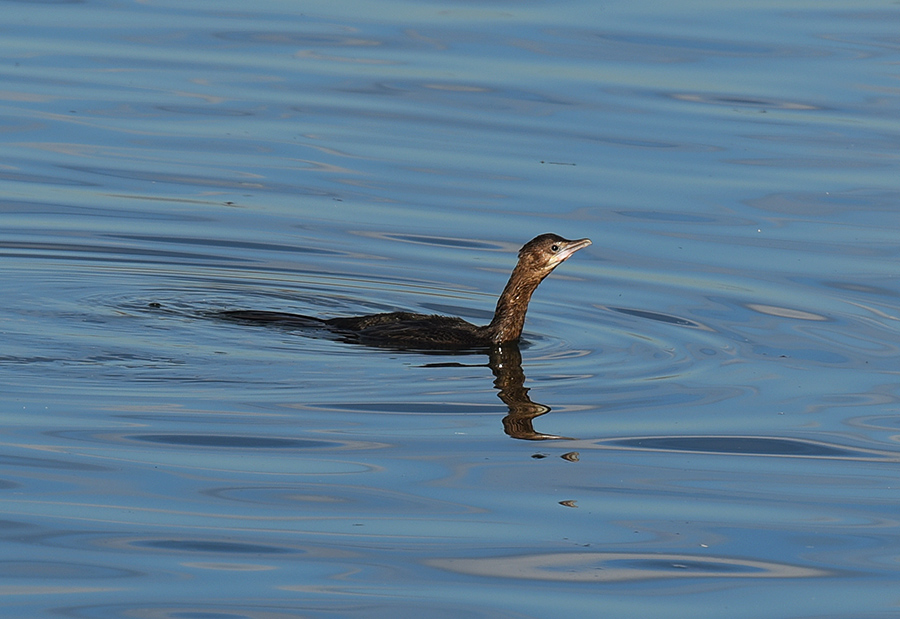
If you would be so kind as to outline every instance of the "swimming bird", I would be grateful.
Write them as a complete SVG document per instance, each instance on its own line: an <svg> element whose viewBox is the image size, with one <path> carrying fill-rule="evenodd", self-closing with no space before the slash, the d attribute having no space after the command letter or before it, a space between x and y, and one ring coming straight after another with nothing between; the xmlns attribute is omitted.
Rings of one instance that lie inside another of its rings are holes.
<svg viewBox="0 0 900 619"><path fill-rule="evenodd" d="M360 316L323 319L291 313L256 310L230 310L216 313L222 318L249 323L306 328L323 328L339 335L342 339L366 345L399 349L444 350L481 349L519 341L521 336L530 299L537 287L553 270L577 251L592 244L589 239L569 240L555 234L543 234L527 242L518 252L518 261L497 303L491 323L479 327L458 317L402 312L379 313Z"/></svg>

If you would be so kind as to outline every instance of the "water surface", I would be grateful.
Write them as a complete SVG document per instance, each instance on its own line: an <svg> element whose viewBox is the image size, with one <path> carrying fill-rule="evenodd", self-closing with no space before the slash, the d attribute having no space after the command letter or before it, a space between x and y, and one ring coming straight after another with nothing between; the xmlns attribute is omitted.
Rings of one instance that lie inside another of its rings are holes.
<svg viewBox="0 0 900 619"><path fill-rule="evenodd" d="M3 3L0 174L2 460L0 594L17 615L81 617L556 617L567 614L625 617L876 617L896 613L898 468L897 355L898 60L900 12L887 2L825 3L453 3L410 1L367 3L90 3ZM268 309L322 316L396 310L448 313L486 322L522 242L548 231L595 241L544 281L531 306L521 358L498 365L485 355L435 354L370 349L291 330L257 328L209 319L219 309Z"/></svg>

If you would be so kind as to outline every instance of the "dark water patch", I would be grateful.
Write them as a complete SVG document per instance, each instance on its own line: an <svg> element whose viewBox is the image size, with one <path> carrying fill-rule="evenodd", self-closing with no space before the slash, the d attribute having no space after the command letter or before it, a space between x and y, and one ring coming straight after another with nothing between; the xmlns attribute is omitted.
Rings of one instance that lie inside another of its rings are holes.
<svg viewBox="0 0 900 619"><path fill-rule="evenodd" d="M211 261L222 262L228 260L240 261L240 258L170 250L160 250L127 246L114 246L94 244L89 242L81 244L53 242L37 242L0 240L0 255L49 259L59 259L64 258L72 260L94 259L99 260L101 254L105 262L130 262L140 258L144 262L148 258L187 259L201 261Z"/></svg>
<svg viewBox="0 0 900 619"><path fill-rule="evenodd" d="M19 216L36 216L45 217L49 215L76 218L84 217L113 218L117 220L128 219L144 221L166 221L186 223L194 223L209 222L209 218L203 217L195 214L176 212L162 212L134 209L101 207L57 202L44 202L13 199L0 199L0 213ZM135 200L159 201L162 199L146 196L124 195L118 196L110 194L111 198L120 197ZM182 199L169 200L176 204L198 204L206 206L210 205L210 201L205 201Z"/></svg>
<svg viewBox="0 0 900 619"><path fill-rule="evenodd" d="M159 105L154 108L164 112L169 112L177 114L196 116L216 116L220 117L249 116L255 116L254 112L247 110L242 110L214 105L198 105L192 106L182 105L178 106L168 105Z"/></svg>
<svg viewBox="0 0 900 619"><path fill-rule="evenodd" d="M341 443L306 439L287 439L272 437L260 437L233 435L168 434L148 434L146 435L130 435L122 437L131 440L175 446L188 446L245 449L309 449L332 448L341 446Z"/></svg>
<svg viewBox="0 0 900 619"><path fill-rule="evenodd" d="M141 572L101 565L92 564L34 560L5 560L0 562L0 578L17 579L33 578L38 579L62 579L67 580L90 579L122 578L140 576Z"/></svg>
<svg viewBox="0 0 900 619"><path fill-rule="evenodd" d="M608 306L600 309L607 309L619 313L639 318L652 320L669 324L706 330L711 330L710 328L688 319L661 313L636 309Z"/></svg>
<svg viewBox="0 0 900 619"><path fill-rule="evenodd" d="M213 33L213 37L227 41L289 47L303 46L326 47L374 47L383 45L384 41L377 39L358 36L349 36L344 33L310 32L291 31L225 31Z"/></svg>
<svg viewBox="0 0 900 619"><path fill-rule="evenodd" d="M810 361L818 364L829 365L848 365L853 361L848 357L835 351L831 351L824 349L800 349L792 348L788 349L762 345L754 345L752 348L753 353L765 357L792 359L806 361Z"/></svg>
<svg viewBox="0 0 900 619"><path fill-rule="evenodd" d="M745 95L733 95L706 93L665 93L665 95L680 101L718 105L740 108L746 107L764 110L769 109L804 111L812 111L825 109L809 103L803 103L795 101L753 97Z"/></svg>
<svg viewBox="0 0 900 619"><path fill-rule="evenodd" d="M85 187L96 187L100 184L84 180L68 179L53 176L24 173L18 172L2 171L0 174L0 180L25 183L39 185L62 186Z"/></svg>
<svg viewBox="0 0 900 619"><path fill-rule="evenodd" d="M824 157L809 156L802 158L787 158L781 159L769 157L763 158L739 158L722 160L730 164L763 167L784 168L820 170L849 170L853 168L868 169L879 167L891 168L891 162L878 163L871 161L852 161L838 157Z"/></svg>
<svg viewBox="0 0 900 619"><path fill-rule="evenodd" d="M665 142L657 140L641 139L607 135L592 135L588 134L583 136L587 140L618 146L624 146L643 149L670 149L683 151L684 150L704 150L708 148L701 145L694 145L689 143L677 142Z"/></svg>
<svg viewBox="0 0 900 619"><path fill-rule="evenodd" d="M859 293L886 298L892 298L900 296L900 291L870 284L859 282L822 280L820 284L827 287L842 291Z"/></svg>
<svg viewBox="0 0 900 619"><path fill-rule="evenodd" d="M476 239L418 235L405 234L386 232L358 232L357 234L371 238L438 247L446 247L456 249L472 249L492 251L510 251L510 245L493 241Z"/></svg>
<svg viewBox="0 0 900 619"><path fill-rule="evenodd" d="M332 197L340 197L332 192L308 186L280 183L262 179L244 180L237 178L226 178L174 172L133 170L67 165L63 167L84 173L123 179L199 187L246 191L261 191L309 196Z"/></svg>
<svg viewBox="0 0 900 619"><path fill-rule="evenodd" d="M92 465L72 460L65 460L50 458L37 458L4 454L0 454L0 466L19 467L34 469L47 469L96 473L110 471L107 467Z"/></svg>
<svg viewBox="0 0 900 619"><path fill-rule="evenodd" d="M749 436L652 436L603 440L596 442L597 446L655 451L739 455L819 458L834 459L860 459L891 460L900 459L900 452L872 450L860 450L819 441L773 437Z"/></svg>
<svg viewBox="0 0 900 619"><path fill-rule="evenodd" d="M310 593L307 587L292 584L279 587L297 598L293 601L286 603L275 600L254 604L243 600L222 602L222 595L193 595L184 600L172 599L166 602L135 601L127 604L103 604L60 606L53 611L60 616L75 619L376 619L399 618L458 619L522 619L524 614L492 607L484 608L481 600L466 605L455 600L424 602L414 598L416 594L384 585L376 596L366 596L364 600L353 600L361 594L348 587L333 587ZM411 599L385 600L386 595ZM854 619L869 619L863 616Z"/></svg>
<svg viewBox="0 0 900 619"><path fill-rule="evenodd" d="M345 443L333 441L323 441L312 439L296 439L259 436L214 434L125 434L105 433L77 430L58 430L44 433L48 436L68 441L77 441L106 444L133 441L163 445L176 446L252 449L310 449L344 447ZM120 418L141 418L136 415L121 415ZM192 423L198 422L195 415L188 420ZM146 416L146 418L159 421L156 416ZM217 418L217 423L222 423L222 418Z"/></svg>
<svg viewBox="0 0 900 619"><path fill-rule="evenodd" d="M12 534L22 539L27 532L34 531L35 527L34 523L29 523L12 520L0 519L0 534L4 535L8 535Z"/></svg>
<svg viewBox="0 0 900 619"><path fill-rule="evenodd" d="M811 52L806 47L783 45L765 45L757 43L716 37L677 36L626 30L590 30L578 28L552 28L546 31L552 39L542 40L539 45L522 45L532 51L538 51L542 54L595 61L660 64L677 64L697 62L709 58L765 59L809 56Z"/></svg>
<svg viewBox="0 0 900 619"><path fill-rule="evenodd" d="M94 380L102 376L108 378L121 377L126 373L138 372L142 370L183 369L187 362L181 359L146 356L122 352L76 357L70 356L69 351L61 351L57 357L18 357L10 356L0 357L0 366L32 366L49 368L57 374L82 370L81 377L86 378L88 373ZM212 382L223 379L212 377L205 379L186 377L155 377L136 374L132 376L136 381L153 380L165 380L195 382ZM97 388L85 384L79 387L86 389ZM96 325L104 325L104 321L96 321ZM88 320L81 320L85 323L92 322Z"/></svg>
<svg viewBox="0 0 900 619"><path fill-rule="evenodd" d="M167 539L159 540L138 540L130 542L130 546L138 548L147 548L157 550L169 550L187 553L202 553L236 555L260 555L303 554L302 550L291 548L286 548L267 545L211 540Z"/></svg>
<svg viewBox="0 0 900 619"><path fill-rule="evenodd" d="M612 43L618 50L630 50L634 53L651 56L642 59L658 58L656 50L665 50L667 62L687 60L688 56L679 56L683 54L723 57L728 56L738 56L743 58L757 56L769 57L784 54L782 50L769 46L740 42L734 40L690 37L682 37L624 32L599 32L590 34L604 43Z"/></svg>
<svg viewBox="0 0 900 619"><path fill-rule="evenodd" d="M715 218L688 214L686 213L653 211L621 210L615 212L623 216L640 219L665 222L690 223L713 223L718 221Z"/></svg>
<svg viewBox="0 0 900 619"><path fill-rule="evenodd" d="M528 135L538 139L542 137L554 140L562 138L576 142L583 142L650 150L660 150L680 152L708 152L715 149L707 145L688 140L680 141L667 141L601 132L586 128L574 132L558 126L544 127L519 120L520 114L511 114L505 117L495 118L488 122L480 120L477 114L463 114L468 110L430 115L416 111L397 112L374 110L370 107L355 106L340 100L331 107L323 107L312 105L292 106L290 111L309 117L342 119L351 117L377 124L394 123L400 126L419 126L432 133L435 127L468 133L503 134L514 136ZM469 183L460 183L455 186L455 195L484 199L483 194L465 188ZM416 187L417 192L423 194L420 199L427 200L435 190L433 183ZM466 179L483 175L480 172L465 170ZM508 180L519 180L523 172L519 170L518 175ZM483 107L472 104L472 108L479 109ZM567 163L579 164L568 158ZM536 111L532 116L540 116ZM543 161L536 157L535 162ZM420 164L415 169L422 169Z"/></svg>
<svg viewBox="0 0 900 619"><path fill-rule="evenodd" d="M822 39L839 43L843 45L858 47L866 49L865 56L869 58L875 58L887 56L892 57L900 48L900 37L891 34L877 35L859 35L843 34L824 34L820 35ZM852 16L858 19L871 19L888 22L897 20L896 11L886 11L881 13L874 12L863 15L859 14Z"/></svg>
<svg viewBox="0 0 900 619"><path fill-rule="evenodd" d="M852 221L861 223L870 219L873 213L895 213L897 205L900 201L900 191L868 188L860 190L808 192L786 192L772 193L761 197L743 200L746 205L765 212L778 214L820 218L825 216L844 215L852 215ZM855 247L848 243L845 248Z"/></svg>
<svg viewBox="0 0 900 619"><path fill-rule="evenodd" d="M85 4L87 0L0 0L0 1L15 4L44 5Z"/></svg>
<svg viewBox="0 0 900 619"><path fill-rule="evenodd" d="M332 517L346 517L357 518L364 514L386 516L401 514L405 516L440 515L445 516L475 513L481 511L468 505L386 488L376 488L357 485L308 483L310 484L286 484L273 486L229 487L206 490L202 493L213 498L240 503L278 507L297 511L307 515L326 514Z"/></svg>
<svg viewBox="0 0 900 619"><path fill-rule="evenodd" d="M499 89L497 82L457 82L432 80L426 81L408 81L376 82L364 82L354 86L334 88L335 91L363 95L387 95L400 96L420 101L429 100L454 107L469 107L483 110L492 109L508 109L515 107L520 113L527 113L526 108L545 109L561 106L573 106L574 102L562 98L557 95L535 90L514 89L507 86Z"/></svg>
<svg viewBox="0 0 900 619"><path fill-rule="evenodd" d="M49 364L58 363L63 360L57 357L25 356L0 355L0 365L25 366L35 364Z"/></svg>
<svg viewBox="0 0 900 619"><path fill-rule="evenodd" d="M229 249L254 250L278 252L285 252L293 254L302 254L306 253L318 255L337 256L349 256L352 252L316 247L309 247L302 245L288 245L268 243L244 241L236 239L219 239L196 237L170 237L155 235L117 234L110 234L103 237L145 241L156 243L166 243L193 246L208 246Z"/></svg>

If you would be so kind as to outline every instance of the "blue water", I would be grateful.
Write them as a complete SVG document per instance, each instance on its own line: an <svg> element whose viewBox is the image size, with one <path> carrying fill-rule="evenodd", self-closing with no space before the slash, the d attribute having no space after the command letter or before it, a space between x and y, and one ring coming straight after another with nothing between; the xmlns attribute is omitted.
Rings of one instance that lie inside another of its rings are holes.
<svg viewBox="0 0 900 619"><path fill-rule="evenodd" d="M0 23L0 424L0 594L8 616L97 618L444 617L888 617L898 613L900 460L897 368L900 300L897 278L900 139L900 8L892 2L598 2L465 3L421 1L289 3L263 2L3 2ZM440 312L486 322L522 243L543 231L594 240L540 285L529 312L521 358L506 376L483 355L424 354L366 348L298 332L210 320L219 309L269 309L326 317L386 310ZM519 379L516 409L502 379Z"/></svg>

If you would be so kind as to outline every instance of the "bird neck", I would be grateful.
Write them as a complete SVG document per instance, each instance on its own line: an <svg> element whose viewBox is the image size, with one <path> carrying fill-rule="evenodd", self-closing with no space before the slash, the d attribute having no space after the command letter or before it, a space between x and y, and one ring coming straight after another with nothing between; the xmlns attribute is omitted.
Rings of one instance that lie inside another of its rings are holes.
<svg viewBox="0 0 900 619"><path fill-rule="evenodd" d="M496 343L511 342L518 341L523 329L529 302L534 291L542 281L543 277L523 267L520 262L515 268L498 300L492 321L486 328L492 340Z"/></svg>

